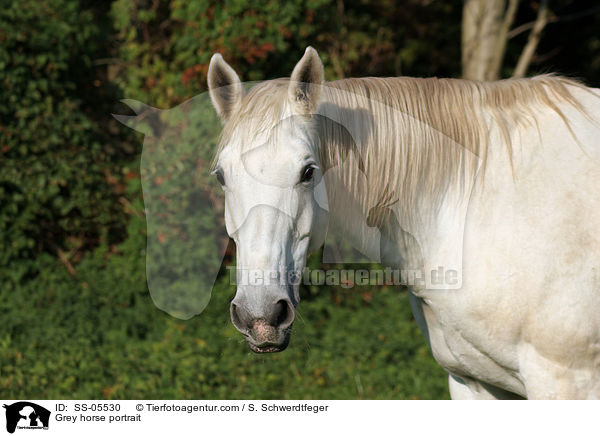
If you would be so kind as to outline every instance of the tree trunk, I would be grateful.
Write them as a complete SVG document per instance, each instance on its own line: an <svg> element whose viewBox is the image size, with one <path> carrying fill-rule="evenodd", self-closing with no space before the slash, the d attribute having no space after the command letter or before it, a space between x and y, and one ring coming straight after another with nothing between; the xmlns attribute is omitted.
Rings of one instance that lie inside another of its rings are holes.
<svg viewBox="0 0 600 436"><path fill-rule="evenodd" d="M466 0L463 8L462 31L462 61L463 77L468 79L486 81L497 80L500 76L500 71L504 56L508 32L513 22L519 0L509 0L507 5L506 0Z"/></svg>

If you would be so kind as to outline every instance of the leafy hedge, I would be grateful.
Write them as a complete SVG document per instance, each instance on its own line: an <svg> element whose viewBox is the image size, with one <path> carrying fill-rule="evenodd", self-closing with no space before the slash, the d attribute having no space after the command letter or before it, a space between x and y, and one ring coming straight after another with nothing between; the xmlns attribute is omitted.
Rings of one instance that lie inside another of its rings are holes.
<svg viewBox="0 0 600 436"><path fill-rule="evenodd" d="M166 110L204 91L211 53L221 52L246 81L289 75L307 44L317 47L325 64L327 79L369 75L460 76L460 2L391 2L387 0L344 2L327 0L247 1L56 0L7 2L0 10L0 280L0 397L50 398L447 398L446 375L435 363L411 316L406 294L394 288L342 290L334 287L304 288L291 346L282 354L259 356L251 353L229 320L228 305L235 291L224 281L219 282L204 313L188 321L175 320L156 308L148 292L145 259L147 238L159 237L160 226L146 228L139 176L141 137L116 124L109 113L126 113L124 107L114 107L121 97L133 98ZM584 74L589 83L597 84L600 70L598 27L600 15L591 15L555 23L542 40L539 53L546 53L534 68ZM167 164L164 174L152 173L155 193L168 199L162 210L170 215L199 200L185 189L195 183L208 186L205 171L214 149L214 140L198 143L192 135L204 128L199 125L171 138L183 153L175 173ZM213 229L223 225L207 214L200 223L191 219L169 230L189 235L188 241L207 241L203 250L193 251L184 244L149 269L150 275L173 262L186 274L214 252ZM557 16L574 16L589 8L571 0L553 2ZM525 32L509 44L507 58L515 60L527 36ZM195 112L194 119L214 124L214 118ZM201 201L214 194L208 189L201 192ZM169 175L171 184L158 181ZM523 15L522 23L536 18Z"/></svg>
<svg viewBox="0 0 600 436"><path fill-rule="evenodd" d="M24 1L10 2L0 9L0 105L0 249L0 274L9 274L12 282L35 271L34 265L22 263L13 268L5 268L16 260L33 259L41 252L56 254L74 247L83 248L96 245L102 239L109 243L117 241L124 231L125 219L115 188L121 176L121 167L128 154L119 144L123 137L107 133L111 124L104 119L102 126L97 118L104 111L104 118L108 118L107 101L114 101L115 97L94 69L93 60L102 56L104 47L100 21L94 15L97 11L75 0Z"/></svg>
<svg viewBox="0 0 600 436"><path fill-rule="evenodd" d="M329 19L335 11L329 0L295 0L283 2L260 0L249 2L244 0L218 1L213 0L158 2L146 3L142 1L117 0L112 3L111 14L113 18L119 47L118 54L120 61L115 65L116 75L115 80L129 98L137 99L161 108L171 107L206 89L206 76L210 58L214 52L222 52L246 81L289 75L308 42L324 30L330 23Z"/></svg>
<svg viewBox="0 0 600 436"><path fill-rule="evenodd" d="M141 217L134 217L129 224L129 238L111 253L106 245L81 260L74 278L53 258L44 254L39 260L41 275L14 293L0 293L0 312L3 324L0 336L0 395L4 398L132 399L153 398L178 399L227 399L236 398L265 399L342 399L359 398L398 399L419 398L428 399L447 398L447 375L433 360L423 337L413 320L407 294L393 288L344 290L344 299L335 293L343 290L334 288L305 289L289 348L284 353L261 355L252 353L229 319L229 303L235 291L224 279L216 286L210 303L202 314L188 321L177 320L158 310L152 302L146 288L144 269L145 222ZM141 201L133 205L141 211Z"/></svg>

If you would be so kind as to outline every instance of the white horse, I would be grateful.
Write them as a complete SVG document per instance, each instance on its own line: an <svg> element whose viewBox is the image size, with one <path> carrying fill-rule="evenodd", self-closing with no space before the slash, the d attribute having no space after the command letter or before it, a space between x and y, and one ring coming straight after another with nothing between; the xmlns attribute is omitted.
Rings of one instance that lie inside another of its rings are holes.
<svg viewBox="0 0 600 436"><path fill-rule="evenodd" d="M360 251L385 263L408 263L422 267L425 275L442 268L459 274L444 284L418 283L409 288L413 313L437 361L448 373L452 399L517 398L600 398L600 156L599 93L571 80L550 76L486 83L447 79L379 78L349 79L325 83L322 63L316 51L309 47L289 78L264 82L246 92L235 71L216 53L211 60L208 77L211 99L225 126L214 170L225 191L227 231L237 244L237 271L255 270L277 278L304 268L307 255L322 245L328 229L339 228ZM240 284L231 306L231 319L255 352L281 351L287 346L298 300L298 284L268 279L259 285ZM383 219L373 211L390 211L393 204L395 219Z"/></svg>

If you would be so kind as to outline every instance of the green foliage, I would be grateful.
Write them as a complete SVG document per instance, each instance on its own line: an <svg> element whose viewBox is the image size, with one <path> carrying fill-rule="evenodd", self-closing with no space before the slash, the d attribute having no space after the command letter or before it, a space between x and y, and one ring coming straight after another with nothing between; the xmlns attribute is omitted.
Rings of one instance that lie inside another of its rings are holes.
<svg viewBox="0 0 600 436"><path fill-rule="evenodd" d="M118 170L117 159L124 156L108 144L109 139L89 113L91 108L103 107L100 94L84 102L94 79L92 58L98 54L100 33L91 10L83 8L78 0L53 0L45 2L26 0L21 2L11 2L0 10L0 79L0 99L4 102L0 107L0 247L0 265L5 267L17 259L33 259L40 252L56 253L71 246L94 245L103 233L110 239L124 227L124 214L120 212L113 187L107 180L107 174ZM25 276L29 268L17 268L8 272L14 276L14 270Z"/></svg>
<svg viewBox="0 0 600 436"><path fill-rule="evenodd" d="M331 80L347 77L376 76L460 76L460 25L463 2L455 1L434 2L430 1L410 1L370 0L367 1L339 1L330 3L331 12L325 28L315 36L315 45L325 61L327 77Z"/></svg>
<svg viewBox="0 0 600 436"><path fill-rule="evenodd" d="M222 248L214 233L223 227L221 209L201 217L192 213L178 221L181 211L219 196L207 174L215 145L217 121L203 104L184 117L163 121L182 124L161 139L163 159L138 160L142 136L126 136L109 114L125 112L112 107L121 95L169 109L205 90L208 63L213 52L221 52L245 81L288 76L308 44L317 48L325 64L327 80L366 75L460 76L460 2L365 0L217 1L83 0L8 1L0 11L0 241L0 397L79 398L447 398L446 374L437 366L411 316L406 293L396 289L313 287L304 289L290 347L283 354L253 355L229 320L228 306L235 290L221 277L204 312L184 322L157 310L145 280L176 266L181 289L188 290L190 275ZM552 3L553 19L545 32L530 71L555 71L582 76L592 85L600 81L599 13L593 0L558 0ZM504 74L509 76L529 33L524 32L509 41ZM159 239L180 237L182 242L154 252L154 263L146 265L145 253ZM515 26L535 20L535 8L520 7ZM142 199L138 167L144 174L145 205ZM177 299L175 309L186 312ZM320 267L315 256L309 265ZM144 205L152 212L144 218Z"/></svg>
<svg viewBox="0 0 600 436"><path fill-rule="evenodd" d="M210 59L213 53L221 52L242 75L243 80L258 80L274 75L288 75L307 44L326 24L326 19L332 11L327 0L296 0L284 2L265 0L250 2L239 0L230 0L225 2L204 0L198 1L146 2L142 0L116 0L111 7L120 46L119 56L123 63L116 66L117 70L116 80L128 98L138 99L159 107L172 106L206 89L206 76Z"/></svg>
<svg viewBox="0 0 600 436"><path fill-rule="evenodd" d="M325 0L297 0L282 2L263 0L252 2L233 0L223 2L207 0L197 1L149 2L142 0L116 0L112 5L112 14L119 44L119 62L115 64L115 79L127 97L141 100L160 107L172 106L206 89L206 75L212 53L221 52L244 81L262 80L289 75L307 45L313 45L319 52L325 64L327 80L333 80L351 76L409 74L418 76L435 74L460 75L460 2L435 2L425 5L420 2L391 2L387 0L348 2Z"/></svg>
<svg viewBox="0 0 600 436"><path fill-rule="evenodd" d="M143 398L196 399L220 399L243 398L325 399L374 398L385 399L421 398L426 399L447 398L447 375L433 360L423 337L412 318L406 293L392 288L379 289L356 288L337 303L333 289L323 288L300 303L290 346L284 353L259 356L251 352L230 321L228 307L235 290L224 280L218 282L206 311L191 320L183 321L170 317L155 307L147 291L144 272L145 223L142 217L130 220L128 239L111 253L105 245L84 258L78 266L77 276L73 277L54 259L46 255L39 258L40 276L16 292L0 294L3 325L0 337L0 396L6 398L139 399ZM364 292L371 292L373 297L365 298ZM133 205L141 210L141 201Z"/></svg>
<svg viewBox="0 0 600 436"><path fill-rule="evenodd" d="M209 171L220 130L220 125L207 93L196 97L172 109L163 111L152 109L141 114L129 123L131 127L147 131L141 162L141 171L147 226L147 277L149 290L158 307L179 318L186 319L202 311L210 299L210 291L219 269L229 239L225 231L223 191Z"/></svg>

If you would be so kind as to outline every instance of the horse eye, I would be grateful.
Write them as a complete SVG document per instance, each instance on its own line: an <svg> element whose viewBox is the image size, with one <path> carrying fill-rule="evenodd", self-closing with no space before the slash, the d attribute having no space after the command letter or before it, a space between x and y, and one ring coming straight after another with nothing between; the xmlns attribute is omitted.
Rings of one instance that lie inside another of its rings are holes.
<svg viewBox="0 0 600 436"><path fill-rule="evenodd" d="M300 182L303 183L310 181L313 178L315 167L311 164L305 167L302 173L301 179Z"/></svg>
<svg viewBox="0 0 600 436"><path fill-rule="evenodd" d="M217 169L210 174L212 174L216 176L217 180L221 186L223 186L225 185L225 181L223 173L221 169Z"/></svg>

